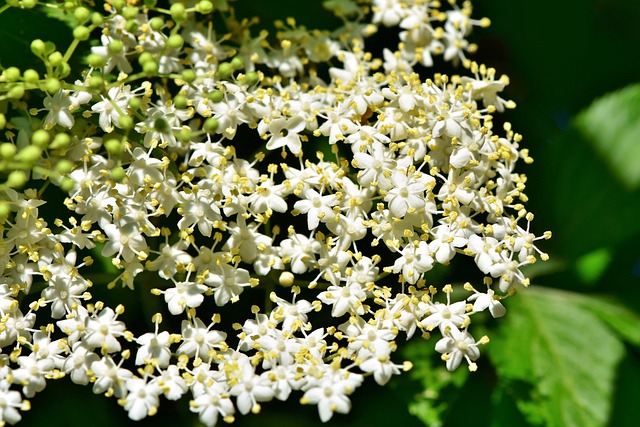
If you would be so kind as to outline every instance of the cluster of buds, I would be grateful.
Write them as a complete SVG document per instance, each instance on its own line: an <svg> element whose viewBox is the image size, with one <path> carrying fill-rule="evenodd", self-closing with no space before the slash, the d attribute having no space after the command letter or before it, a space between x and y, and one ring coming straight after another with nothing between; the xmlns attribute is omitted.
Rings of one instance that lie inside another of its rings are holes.
<svg viewBox="0 0 640 427"><path fill-rule="evenodd" d="M17 423L30 398L45 388L47 380L69 377L72 382L116 398L134 421L157 413L161 399L176 400L190 395L190 409L209 427L221 420L232 422L236 414L259 413L263 401L296 399L317 406L321 421L350 410L349 395L370 375L381 386L412 364L394 362L395 340L437 334L435 346L450 371L465 363L473 372L486 336L476 340L470 332L472 316L485 311L498 318L507 311L501 301L529 282L520 268L548 257L534 246L539 238L529 231L533 215L524 207L526 176L515 172L517 160L533 161L508 122L496 134L492 116L516 105L500 96L509 79L466 58L476 48L466 40L473 27L488 25L488 19L472 20L471 5L413 0L327 0L324 5L345 22L334 31L309 29L290 19L276 23L276 34L254 33L252 20L238 20L227 1L172 2L171 7L111 0L102 14L70 1L60 5L77 19L73 43L63 55L51 42L33 41L31 50L44 61L48 74L43 78L34 70L5 69L0 78L0 127L3 131L0 155L0 423ZM126 325L124 303L109 304L92 296L108 288L113 300L135 288L142 289L139 302L127 311L158 307L147 326ZM67 61L80 42L99 37L87 58L89 66L73 84L64 80L71 74ZM431 280L430 270L456 264L468 269L468 280L442 284ZM368 36L397 28L397 47L374 53L365 49ZM464 65L464 75L425 74L436 59ZM25 93L43 94L37 108L30 105ZM65 200L59 210L51 205L58 197ZM9 5L27 7L27 2L15 0Z"/></svg>

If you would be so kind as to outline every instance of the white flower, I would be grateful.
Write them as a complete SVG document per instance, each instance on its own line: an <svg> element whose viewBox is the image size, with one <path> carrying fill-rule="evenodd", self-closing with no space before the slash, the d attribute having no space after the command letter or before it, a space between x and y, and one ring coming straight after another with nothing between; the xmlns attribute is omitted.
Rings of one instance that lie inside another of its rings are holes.
<svg viewBox="0 0 640 427"><path fill-rule="evenodd" d="M287 147L292 154L296 155L300 153L301 149L301 141L299 133L304 129L306 125L304 119L300 116L295 116L289 119L283 118L273 119L269 125L268 130L271 136L266 145L267 149L272 150L283 147Z"/></svg>
<svg viewBox="0 0 640 427"><path fill-rule="evenodd" d="M477 345L487 341L485 337L477 343L470 334L466 330L461 331L454 327L448 329L448 334L437 342L435 347L438 352L443 353L446 362L446 366L449 371L455 370L464 358L469 364L469 368L472 372L476 370L476 364L472 362L476 360L481 356Z"/></svg>
<svg viewBox="0 0 640 427"><path fill-rule="evenodd" d="M130 419L137 421L142 419L149 415L154 415L157 411L159 403L159 395L162 394L162 389L153 381L149 381L145 379L137 378L131 378L126 380L126 385L128 392L126 396L122 401L124 409L128 411L128 415Z"/></svg>
<svg viewBox="0 0 640 427"><path fill-rule="evenodd" d="M47 95L43 102L45 110L49 111L44 121L44 125L45 129L50 129L57 124L70 129L72 128L75 122L74 118L70 110L72 103L66 92L60 89L53 96Z"/></svg>

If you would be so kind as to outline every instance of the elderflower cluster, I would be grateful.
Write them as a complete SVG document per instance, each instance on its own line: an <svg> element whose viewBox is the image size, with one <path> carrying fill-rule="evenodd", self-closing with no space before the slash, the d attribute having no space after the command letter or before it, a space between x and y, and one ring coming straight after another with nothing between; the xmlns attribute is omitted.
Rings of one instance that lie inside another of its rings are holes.
<svg viewBox="0 0 640 427"><path fill-rule="evenodd" d="M515 105L500 96L509 79L466 58L476 48L466 40L473 27L488 25L488 19L472 20L471 5L413 0L327 0L324 5L345 22L335 31L308 29L291 19L276 23L276 34L255 30L252 20L239 20L226 0L172 3L163 8L154 1L111 0L103 12L91 12L78 2L59 3L78 19L74 40L96 39L87 60L90 67L71 83L67 60L52 44L36 40L30 47L46 64L48 76L6 69L0 78L1 135L0 241L0 424L17 422L35 394L44 390L48 380L64 378L116 399L133 421L156 414L162 400L190 399L189 407L208 427L260 409L263 401L295 399L316 406L323 422L350 410L350 396L369 375L381 386L412 364L395 361L396 340L435 335L435 347L450 371L465 363L473 371L487 337L472 337L472 317L484 311L497 318L506 314L503 299L529 283L521 268L547 256L534 246L539 237L529 230L534 215L526 210L525 176L516 172L517 160L533 161L508 122L494 130L493 115ZM367 38L379 31L395 35L397 44L376 53L367 48ZM458 282L434 283L429 271L446 266L469 278ZM442 60L464 65L462 75L432 74L426 68ZM152 310L144 325L125 324L126 314ZM35 93L27 102L19 90Z"/></svg>

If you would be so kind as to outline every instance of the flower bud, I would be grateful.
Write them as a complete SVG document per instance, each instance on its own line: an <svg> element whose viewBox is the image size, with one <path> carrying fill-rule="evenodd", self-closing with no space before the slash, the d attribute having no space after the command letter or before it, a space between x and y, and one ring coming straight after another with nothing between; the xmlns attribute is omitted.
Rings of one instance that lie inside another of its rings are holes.
<svg viewBox="0 0 640 427"><path fill-rule="evenodd" d="M48 60L51 64L53 67L57 66L61 64L63 60L63 56L59 51L55 51L48 56Z"/></svg>
<svg viewBox="0 0 640 427"><path fill-rule="evenodd" d="M196 78L197 77L195 72L191 69L186 69L182 71L182 75L181 76L183 80L188 83L192 83Z"/></svg>
<svg viewBox="0 0 640 427"><path fill-rule="evenodd" d="M222 91L218 90L215 90L210 93L209 93L208 97L212 102L216 103L221 102L224 98L224 94Z"/></svg>
<svg viewBox="0 0 640 427"><path fill-rule="evenodd" d="M259 82L260 78L258 73L256 72L248 72L245 76L245 82L250 86L251 86Z"/></svg>
<svg viewBox="0 0 640 427"><path fill-rule="evenodd" d="M50 133L43 129L38 129L32 134L31 139L32 144L33 144L43 149L45 149L48 145L50 141Z"/></svg>
<svg viewBox="0 0 640 427"><path fill-rule="evenodd" d="M121 129L128 130L133 128L134 126L134 122L132 118L128 116L120 116L118 119L118 123Z"/></svg>
<svg viewBox="0 0 640 427"><path fill-rule="evenodd" d="M111 41L108 45L108 51L112 54L121 54L124 48L123 42L120 40L115 39Z"/></svg>
<svg viewBox="0 0 640 427"><path fill-rule="evenodd" d="M74 164L70 161L65 159L62 159L57 163L55 167L55 171L61 175L66 175L70 173L73 169L74 168Z"/></svg>
<svg viewBox="0 0 640 427"><path fill-rule="evenodd" d="M244 68L244 60L240 57L235 56L231 61L231 67L236 71L241 69Z"/></svg>
<svg viewBox="0 0 640 427"><path fill-rule="evenodd" d="M149 22L149 26L155 31L159 31L163 28L164 24L164 20L160 17L153 17Z"/></svg>
<svg viewBox="0 0 640 427"><path fill-rule="evenodd" d="M37 56L41 56L44 54L46 47L45 42L39 39L37 39L32 41L30 47L32 52Z"/></svg>
<svg viewBox="0 0 640 427"><path fill-rule="evenodd" d="M87 8L80 6L81 7L77 7L74 11L74 15L80 24L82 24L88 20L90 16L90 12Z"/></svg>
<svg viewBox="0 0 640 427"><path fill-rule="evenodd" d="M133 6L128 6L126 7L125 7L122 13L122 15L125 19L130 20L136 19L139 13L139 9L137 7Z"/></svg>
<svg viewBox="0 0 640 427"><path fill-rule="evenodd" d="M17 85L19 86L14 86L10 89L8 91L6 95L7 98L12 99L20 99L24 95L25 91L24 87L21 85Z"/></svg>
<svg viewBox="0 0 640 427"><path fill-rule="evenodd" d="M187 19L187 15L185 7L182 3L175 3L171 5L170 9L170 13L173 20L178 23L183 21Z"/></svg>
<svg viewBox="0 0 640 427"><path fill-rule="evenodd" d="M4 219L7 218L11 211L9 203L8 203L4 201L0 201L0 219Z"/></svg>
<svg viewBox="0 0 640 427"><path fill-rule="evenodd" d="M219 123L217 119L212 117L213 118L208 118L204 123L203 128L206 132L211 133L215 133L219 125Z"/></svg>
<svg viewBox="0 0 640 427"><path fill-rule="evenodd" d="M207 0L201 0L196 6L196 8L199 12L203 14L207 14L211 13L214 9L214 6L211 1Z"/></svg>
<svg viewBox="0 0 640 427"><path fill-rule="evenodd" d="M93 89L98 89L102 88L103 84L103 80L101 76L95 75L94 74L89 82L89 87Z"/></svg>
<svg viewBox="0 0 640 427"><path fill-rule="evenodd" d="M179 49L183 46L184 42L184 39L178 34L173 34L168 38L166 43L169 48L175 49Z"/></svg>
<svg viewBox="0 0 640 427"><path fill-rule="evenodd" d="M34 163L41 158L42 150L41 148L35 145L30 145L25 147L18 152L15 157L18 161L22 161L28 163Z"/></svg>
<svg viewBox="0 0 640 427"><path fill-rule="evenodd" d="M13 158L17 151L17 148L13 143L7 142L0 144L0 157L7 160Z"/></svg>
<svg viewBox="0 0 640 427"><path fill-rule="evenodd" d="M97 26L101 25L104 19L102 15L98 12L93 12L91 15L91 21L93 25Z"/></svg>
<svg viewBox="0 0 640 427"><path fill-rule="evenodd" d="M117 139L109 139L103 144L107 152L111 155L118 156L122 153L123 149L123 145L121 141Z"/></svg>
<svg viewBox="0 0 640 427"><path fill-rule="evenodd" d="M14 82L19 80L21 75L20 70L16 67L10 67L6 69L5 69L3 73L2 73L8 82Z"/></svg>
<svg viewBox="0 0 640 427"><path fill-rule="evenodd" d="M130 108L133 110L137 110L139 109L141 105L141 101L140 99L136 97L133 97L129 99L128 104L129 108Z"/></svg>
<svg viewBox="0 0 640 427"><path fill-rule="evenodd" d="M40 77L37 71L33 69L28 69L23 72L23 80L28 83L34 83L38 81L39 81Z"/></svg>
<svg viewBox="0 0 640 427"><path fill-rule="evenodd" d="M96 68L100 68L104 66L106 62L105 58L97 54L93 53L90 53L87 58L87 62L91 67Z"/></svg>
<svg viewBox="0 0 640 427"><path fill-rule="evenodd" d="M74 38L80 40L80 41L84 41L88 39L90 35L90 31L88 28L83 25L80 25L75 28L74 27L73 34Z"/></svg>
<svg viewBox="0 0 640 427"><path fill-rule="evenodd" d="M155 61L148 61L143 64L143 71L148 75L153 75L157 74L158 70L159 67L157 62Z"/></svg>
<svg viewBox="0 0 640 427"><path fill-rule="evenodd" d="M28 178L25 172L21 170L16 170L11 172L8 176L6 181L6 185L11 188L20 188L24 186L27 182Z"/></svg>
<svg viewBox="0 0 640 427"><path fill-rule="evenodd" d="M223 62L219 64L218 70L218 74L219 78L223 79L227 79L228 78L232 75L233 71L233 69L232 65L228 62Z"/></svg>
<svg viewBox="0 0 640 427"><path fill-rule="evenodd" d="M54 94L60 90L61 86L61 84L59 80L53 77L46 80L46 91L50 94Z"/></svg>
<svg viewBox="0 0 640 427"><path fill-rule="evenodd" d="M121 165L111 170L110 176L114 181L119 182L127 175Z"/></svg>
<svg viewBox="0 0 640 427"><path fill-rule="evenodd" d="M6 118L4 114L0 113L0 130L4 129L4 128L6 125Z"/></svg>
<svg viewBox="0 0 640 427"><path fill-rule="evenodd" d="M174 97L173 101L176 108L181 109L186 109L188 106L188 100L186 96L182 95L178 95Z"/></svg>
<svg viewBox="0 0 640 427"><path fill-rule="evenodd" d="M69 135L65 133L61 132L61 133L56 134L53 140L49 146L50 149L59 149L68 147L71 142L71 139Z"/></svg>

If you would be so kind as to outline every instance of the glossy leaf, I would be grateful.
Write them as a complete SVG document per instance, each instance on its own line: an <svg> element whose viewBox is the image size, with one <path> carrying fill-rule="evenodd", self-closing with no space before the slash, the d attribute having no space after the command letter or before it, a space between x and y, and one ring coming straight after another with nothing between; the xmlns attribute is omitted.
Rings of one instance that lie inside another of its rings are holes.
<svg viewBox="0 0 640 427"><path fill-rule="evenodd" d="M597 99L585 110L579 114L575 121L577 127L594 147L618 179L627 189L634 190L640 188L640 119L640 84L635 84Z"/></svg>
<svg viewBox="0 0 640 427"><path fill-rule="evenodd" d="M517 404L523 414L531 421L542 418L547 427L599 427L607 425L610 414L614 380L617 367L624 354L624 346L613 331L597 316L586 307L575 300L573 294L549 289L531 287L508 302L510 310L490 344L490 355L499 374L502 378L515 384L527 383L532 387L516 397Z"/></svg>

